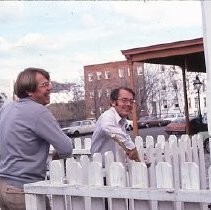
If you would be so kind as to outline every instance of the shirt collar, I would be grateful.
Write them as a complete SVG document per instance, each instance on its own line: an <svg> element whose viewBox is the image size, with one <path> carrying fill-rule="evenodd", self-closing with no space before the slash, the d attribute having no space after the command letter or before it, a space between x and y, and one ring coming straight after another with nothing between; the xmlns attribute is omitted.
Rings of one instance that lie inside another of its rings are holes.
<svg viewBox="0 0 211 210"><path fill-rule="evenodd" d="M127 122L126 119L127 118L122 118L118 113L114 107L109 108L114 112L116 120L117 120L118 124L122 125L120 126L125 126Z"/></svg>

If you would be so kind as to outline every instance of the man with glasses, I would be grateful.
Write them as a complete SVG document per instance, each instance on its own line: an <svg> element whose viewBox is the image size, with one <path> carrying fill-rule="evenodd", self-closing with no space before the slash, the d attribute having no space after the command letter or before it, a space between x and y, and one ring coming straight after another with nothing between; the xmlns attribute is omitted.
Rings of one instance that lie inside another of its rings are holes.
<svg viewBox="0 0 211 210"><path fill-rule="evenodd" d="M72 153L72 141L64 134L56 120L45 105L50 104L50 93L52 89L49 73L42 69L36 68L27 68L19 74L15 83L14 90L15 93L19 99L3 107L0 111L0 209L11 210L25 210L25 198L23 188L24 184L40 181L45 179L47 166L46 165L50 145L51 143L56 150L56 156L60 158L70 157ZM46 210L51 209L48 201L46 198Z"/></svg>
<svg viewBox="0 0 211 210"><path fill-rule="evenodd" d="M140 161L136 147L129 134L126 133L126 129L125 127L127 122L126 120L132 111L134 102L135 94L133 90L129 88L125 87L122 87L115 89L111 92L110 99L110 103L111 107L100 116L97 122L95 130L92 137L91 154L97 153L101 153L104 157L104 153L108 151L113 151L114 155L116 161L126 162L127 157L132 160Z"/></svg>

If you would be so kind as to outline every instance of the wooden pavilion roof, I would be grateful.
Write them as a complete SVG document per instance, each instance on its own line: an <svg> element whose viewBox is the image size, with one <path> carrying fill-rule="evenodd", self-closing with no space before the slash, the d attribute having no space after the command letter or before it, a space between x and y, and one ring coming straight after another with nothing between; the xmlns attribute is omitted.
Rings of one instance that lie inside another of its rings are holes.
<svg viewBox="0 0 211 210"><path fill-rule="evenodd" d="M155 64L170 65L174 65L179 66L183 68L186 67L187 71L196 72L206 72L205 61L203 41L203 38L196 38L196 39L180 41L155 45L144 47L130 49L121 51L124 56L125 56L127 60L134 62L142 62Z"/></svg>

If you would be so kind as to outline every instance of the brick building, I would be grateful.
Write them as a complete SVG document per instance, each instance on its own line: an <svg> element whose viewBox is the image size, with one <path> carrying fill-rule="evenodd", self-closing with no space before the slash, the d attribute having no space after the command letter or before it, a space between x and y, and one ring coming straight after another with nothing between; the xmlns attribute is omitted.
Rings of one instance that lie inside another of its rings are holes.
<svg viewBox="0 0 211 210"><path fill-rule="evenodd" d="M122 86L132 87L131 82L132 81L129 66L127 61L118 61L112 62L107 63L84 66L84 74L85 90L86 112L86 118L99 118L100 114L110 107L109 101L110 97L110 93L112 89ZM144 63L135 63L133 71L135 76L135 81L134 81L136 89L134 90L136 93L136 99L138 107L137 111L138 117L140 112L140 107L144 105L139 104L141 100L139 99L141 90L143 93L144 83Z"/></svg>

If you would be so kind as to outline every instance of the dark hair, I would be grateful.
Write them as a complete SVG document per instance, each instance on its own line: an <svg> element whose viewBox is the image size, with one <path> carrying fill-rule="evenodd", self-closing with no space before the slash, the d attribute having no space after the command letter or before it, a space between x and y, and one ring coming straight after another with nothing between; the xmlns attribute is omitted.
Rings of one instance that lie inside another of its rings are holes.
<svg viewBox="0 0 211 210"><path fill-rule="evenodd" d="M116 101L118 99L120 90L125 90L129 92L133 95L133 98L135 98L135 93L131 88L125 87L121 87L117 88L111 91L110 98L111 101Z"/></svg>
<svg viewBox="0 0 211 210"><path fill-rule="evenodd" d="M43 69L31 67L30 68L26 68L24 71L20 72L16 80L14 87L14 93L20 98L24 98L28 97L28 93L26 92L35 92L37 87L36 78L36 74L39 73L43 75L44 75L47 80L50 80L50 76L48 72Z"/></svg>

